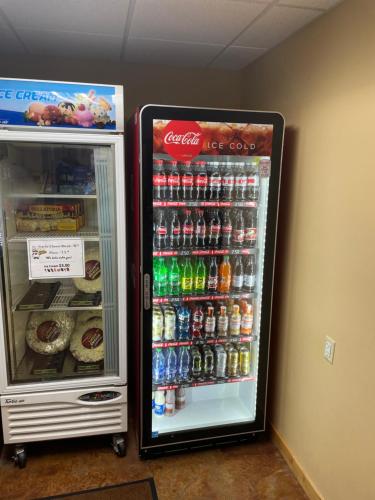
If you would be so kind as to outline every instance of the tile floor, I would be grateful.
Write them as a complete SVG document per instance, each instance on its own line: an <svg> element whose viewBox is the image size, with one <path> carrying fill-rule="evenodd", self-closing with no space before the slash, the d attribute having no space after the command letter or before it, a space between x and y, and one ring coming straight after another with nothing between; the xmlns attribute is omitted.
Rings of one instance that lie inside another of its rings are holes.
<svg viewBox="0 0 375 500"><path fill-rule="evenodd" d="M108 445L109 440L105 438L83 439L28 445L28 466L22 470L15 467L9 460L8 454L11 450L3 449L0 461L0 499L29 499L71 492L150 477L154 477L160 500L285 500L300 500L307 498L278 451L269 441L222 448L180 455L176 455L145 461L138 458L134 434L130 434L127 456L123 458L116 457Z"/></svg>

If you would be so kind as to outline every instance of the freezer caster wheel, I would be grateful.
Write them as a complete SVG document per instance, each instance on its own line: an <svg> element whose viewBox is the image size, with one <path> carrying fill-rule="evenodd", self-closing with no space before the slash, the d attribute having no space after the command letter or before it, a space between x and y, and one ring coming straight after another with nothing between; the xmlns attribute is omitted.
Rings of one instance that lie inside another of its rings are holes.
<svg viewBox="0 0 375 500"><path fill-rule="evenodd" d="M112 436L112 447L117 456L122 457L126 456L126 447L125 440L123 436L119 434L117 434Z"/></svg>
<svg viewBox="0 0 375 500"><path fill-rule="evenodd" d="M16 467L17 465L20 469L25 468L27 460L27 457L25 449L23 446L16 446L14 452L14 456L13 454L12 458L13 461Z"/></svg>

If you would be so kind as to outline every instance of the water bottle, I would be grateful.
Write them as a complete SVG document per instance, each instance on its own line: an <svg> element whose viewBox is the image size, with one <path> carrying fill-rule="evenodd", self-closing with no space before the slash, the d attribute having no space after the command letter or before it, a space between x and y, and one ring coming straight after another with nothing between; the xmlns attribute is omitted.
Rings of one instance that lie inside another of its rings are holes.
<svg viewBox="0 0 375 500"><path fill-rule="evenodd" d="M178 308L177 315L177 336L178 340L185 340L189 339L190 333L190 309L185 306L181 306Z"/></svg>
<svg viewBox="0 0 375 500"><path fill-rule="evenodd" d="M162 350L159 348L154 350L153 355L153 360L152 373L153 383L156 384L160 384L164 382L165 374L165 361L164 356Z"/></svg>
<svg viewBox="0 0 375 500"><path fill-rule="evenodd" d="M189 379L190 365L190 353L187 347L181 347L179 352L178 365L178 372L179 380L182 381L186 381Z"/></svg>
<svg viewBox="0 0 375 500"><path fill-rule="evenodd" d="M176 378L177 366L177 356L174 348L170 348L169 347L165 357L165 380L168 382L174 382L175 378Z"/></svg>

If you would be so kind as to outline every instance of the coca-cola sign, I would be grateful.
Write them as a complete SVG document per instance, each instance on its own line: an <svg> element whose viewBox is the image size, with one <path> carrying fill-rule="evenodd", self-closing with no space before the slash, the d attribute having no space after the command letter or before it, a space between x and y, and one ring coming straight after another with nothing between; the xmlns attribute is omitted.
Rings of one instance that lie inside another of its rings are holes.
<svg viewBox="0 0 375 500"><path fill-rule="evenodd" d="M203 133L198 123L191 121L181 121L171 120L163 130L163 144L165 152L177 160L183 161L184 160L190 160L199 155L203 144Z"/></svg>

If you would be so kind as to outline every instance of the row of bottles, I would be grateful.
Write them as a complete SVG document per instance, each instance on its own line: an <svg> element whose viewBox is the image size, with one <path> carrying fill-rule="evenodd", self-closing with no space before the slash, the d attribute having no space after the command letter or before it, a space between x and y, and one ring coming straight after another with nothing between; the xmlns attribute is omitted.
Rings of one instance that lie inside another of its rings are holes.
<svg viewBox="0 0 375 500"><path fill-rule="evenodd" d="M175 296L193 294L203 294L207 293L212 294L220 293L225 294L231 292L255 292L256 278L255 255L251 255L244 257L239 255L231 259L228 255L222 257L219 266L217 257L210 257L208 261L206 257L182 257L184 258L172 257L169 258L161 257L154 258L153 267L153 291L155 296Z"/></svg>
<svg viewBox="0 0 375 500"><path fill-rule="evenodd" d="M254 160L247 162L219 162L215 161L209 162L201 161L197 162L153 159L153 196L155 200L185 201L192 200L247 200L258 201L259 193L259 178L258 165Z"/></svg>
<svg viewBox="0 0 375 500"><path fill-rule="evenodd" d="M215 307L212 302L201 303L197 303L189 307L184 305L176 308L169 304L163 307L157 306L153 306L152 317L152 336L153 342L182 340L204 340L216 338L225 339L251 335L253 330L253 308L252 304L242 299L238 304L231 300L227 302L218 302Z"/></svg>
<svg viewBox="0 0 375 500"><path fill-rule="evenodd" d="M238 248L252 248L256 247L257 229L257 217L256 210L207 210L197 209L192 215L192 210L187 209L179 213L177 210L167 211L162 209L155 212L154 231L154 249L159 250L169 249L214 248L227 248L232 246Z"/></svg>

